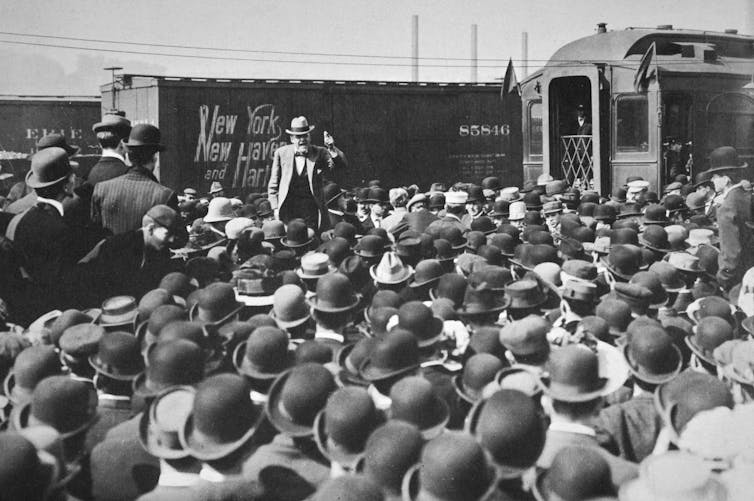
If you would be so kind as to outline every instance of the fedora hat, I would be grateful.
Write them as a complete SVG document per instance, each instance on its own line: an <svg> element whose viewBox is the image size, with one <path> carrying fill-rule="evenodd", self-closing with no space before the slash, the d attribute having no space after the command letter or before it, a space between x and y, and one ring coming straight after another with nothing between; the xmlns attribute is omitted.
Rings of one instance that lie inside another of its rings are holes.
<svg viewBox="0 0 754 501"><path fill-rule="evenodd" d="M396 420L388 420L387 422L375 429L369 437L366 443L362 460L357 463L357 469L380 486L388 494L399 499L404 474L420 460L421 451L424 445L424 441L417 427L407 422Z"/></svg>
<svg viewBox="0 0 754 501"><path fill-rule="evenodd" d="M228 221L232 220L235 216L230 199L225 197L217 197L210 200L207 215L202 219L206 223L210 223Z"/></svg>
<svg viewBox="0 0 754 501"><path fill-rule="evenodd" d="M153 148L159 151L163 151L167 148L161 143L161 133L159 129L153 125L149 124L137 124L131 129L128 140L124 144L129 148Z"/></svg>
<svg viewBox="0 0 754 501"><path fill-rule="evenodd" d="M536 461L544 447L546 432L545 417L532 398L519 391L511 389L501 389L491 394L490 398L478 400L468 414L465 424L465 431L475 437L490 455L495 465L519 471L531 467Z"/></svg>
<svg viewBox="0 0 754 501"><path fill-rule="evenodd" d="M642 462L639 468L639 476L622 484L619 492L621 501L640 501L654 499L665 499L695 501L712 501L728 499L727 491L724 485L712 471L703 458L681 451L671 451L656 455L651 455Z"/></svg>
<svg viewBox="0 0 754 501"><path fill-rule="evenodd" d="M124 326L134 326L138 316L138 310L137 303L134 297L130 296L115 296L105 300L102 304L102 312L99 318L99 324L107 328L112 328Z"/></svg>
<svg viewBox="0 0 754 501"><path fill-rule="evenodd" d="M384 416L376 408L371 397L366 389L357 387L344 387L337 390L330 395L324 409L319 412L314 422L314 437L320 451L329 460L346 468L352 468L363 452L368 438L372 431L384 421Z"/></svg>
<svg viewBox="0 0 754 501"><path fill-rule="evenodd" d="M282 372L293 365L293 354L290 350L288 335L282 330L276 327L264 326L255 329L247 340L237 345L233 354L233 363L238 373L259 380L271 380L275 378Z"/></svg>
<svg viewBox="0 0 754 501"><path fill-rule="evenodd" d="M42 424L50 426L58 432L63 440L76 436L89 429L98 418L97 411L98 396L92 384L61 375L46 377L35 388L30 401L14 408L11 417L11 422L15 430L22 430L38 424Z"/></svg>
<svg viewBox="0 0 754 501"><path fill-rule="evenodd" d="M286 236L281 239L281 244L286 247L293 248L299 248L310 244L313 240L314 236L314 232L307 227L306 223L297 220L293 220L288 225L286 233Z"/></svg>
<svg viewBox="0 0 754 501"><path fill-rule="evenodd" d="M304 116L293 117L291 121L290 128L285 130L287 134L296 136L309 134L315 127L309 125L307 118Z"/></svg>
<svg viewBox="0 0 754 501"><path fill-rule="evenodd" d="M597 355L588 348L582 345L569 345L552 351L546 365L547 373L542 379L544 392L555 400L567 402L584 402L606 395L605 390L608 380L599 374L599 361Z"/></svg>
<svg viewBox="0 0 754 501"><path fill-rule="evenodd" d="M456 393L463 400L470 404L474 403L482 397L482 393L485 387L494 380L498 372L505 367L501 359L488 353L480 353L471 356L465 363L462 374L453 375L453 381Z"/></svg>
<svg viewBox="0 0 754 501"><path fill-rule="evenodd" d="M135 336L128 333L115 331L106 333L102 336L97 353L90 356L89 361L96 372L109 378L121 381L131 381L144 371L144 359L141 353L139 342Z"/></svg>
<svg viewBox="0 0 754 501"><path fill-rule="evenodd" d="M109 131L117 135L121 139L127 139L132 129L130 120L118 114L112 113L107 113L102 118L100 122L95 123L92 127L92 131L96 134L100 132Z"/></svg>
<svg viewBox="0 0 754 501"><path fill-rule="evenodd" d="M420 364L419 348L417 339L411 332L398 328L390 331L374 346L368 357L364 360L359 368L359 374L365 380L371 382L380 381L410 372L418 368Z"/></svg>
<svg viewBox="0 0 754 501"><path fill-rule="evenodd" d="M394 285L408 281L413 276L413 267L404 264L398 255L393 252L386 252L383 256L379 263L370 267L370 274L377 283Z"/></svg>
<svg viewBox="0 0 754 501"><path fill-rule="evenodd" d="M410 301L400 306L398 310L398 322L397 327L407 330L413 334L417 339L418 344L420 348L430 346L434 344L439 340L443 333L443 320L433 315L432 310L420 301Z"/></svg>
<svg viewBox="0 0 754 501"><path fill-rule="evenodd" d="M338 273L332 273L322 277L318 280L315 294L310 297L308 301L310 306L316 311L320 311L326 313L343 313L354 310L360 303L360 298L358 294L354 292L352 283L345 275Z"/></svg>
<svg viewBox="0 0 754 501"><path fill-rule="evenodd" d="M544 304L547 300L547 296L538 283L534 280L527 279L515 281L505 286L505 295L510 299L510 303L507 307L511 309L526 309L537 308Z"/></svg>
<svg viewBox="0 0 754 501"><path fill-rule="evenodd" d="M683 363L681 352L663 328L654 326L650 326L634 331L623 348L623 353L630 371L634 377L646 383L655 385L664 383L674 378L680 373Z"/></svg>
<svg viewBox="0 0 754 501"><path fill-rule="evenodd" d="M417 426L425 439L429 440L440 434L449 420L450 413L447 403L437 394L430 381L420 376L408 376L395 383L390 390L391 405L388 412L391 419L396 419L408 422Z"/></svg>
<svg viewBox="0 0 754 501"><path fill-rule="evenodd" d="M540 471L532 487L532 491L537 501L543 501L553 499L601 499L605 498L614 499L615 489L612 482L610 466L602 454L593 448L577 446L568 446L559 450L552 460L551 466L547 470Z"/></svg>
<svg viewBox="0 0 754 501"><path fill-rule="evenodd" d="M709 176L713 174L726 172L724 171L741 170L747 168L749 164L740 161L737 150L731 146L723 146L716 148L709 155L710 168L704 172Z"/></svg>
<svg viewBox="0 0 754 501"><path fill-rule="evenodd" d="M488 463L482 446L472 437L461 432L449 431L428 442L423 449L419 463L407 471L403 479L402 494L404 501L415 501L427 499L441 499L445 501L479 501L485 499L497 485L494 472Z"/></svg>
<svg viewBox="0 0 754 501"><path fill-rule="evenodd" d="M695 355L705 362L714 366L715 362L713 354L714 350L723 343L734 339L734 332L732 327L729 322L719 317L713 316L708 316L700 319L693 329L693 335L685 337L685 341L687 345Z"/></svg>
<svg viewBox="0 0 754 501"><path fill-rule="evenodd" d="M268 400L265 405L265 411L268 418L274 427L283 434L292 437L308 437L314 435L314 422L317 415L325 407L331 393L337 388L332 375L324 366L316 363L303 363L283 372L275 379L270 388Z"/></svg>
<svg viewBox="0 0 754 501"><path fill-rule="evenodd" d="M15 407L30 400L34 389L38 383L47 377L62 374L62 369L59 358L53 346L45 345L29 346L19 353L13 362L13 366L5 378L3 386L4 394Z"/></svg>
<svg viewBox="0 0 754 501"><path fill-rule="evenodd" d="M203 289L195 306L189 310L189 320L196 321L209 325L218 326L232 319L243 308L243 304L237 300L235 292L232 286L226 283L216 282L209 285Z"/></svg>
<svg viewBox="0 0 754 501"><path fill-rule="evenodd" d="M461 318L467 318L472 319L479 316L494 314L502 311L510 305L510 298L506 295L502 295L497 291L490 288L486 282L480 284L476 287L469 285L466 289L463 302L456 311Z"/></svg>
<svg viewBox="0 0 754 501"><path fill-rule="evenodd" d="M138 436L140 444L148 453L157 458L171 460L186 458L190 456L189 452L181 445L179 435L182 426L192 411L196 390L191 386L171 386L158 393L141 415Z"/></svg>
<svg viewBox="0 0 754 501"><path fill-rule="evenodd" d="M201 461L209 461L221 459L235 452L252 438L262 422L264 416L261 410L250 400L250 386L241 376L232 374L219 374L205 379L197 387L191 411L179 431L180 444L191 456Z"/></svg>
<svg viewBox="0 0 754 501"><path fill-rule="evenodd" d="M304 291L298 286L291 284L284 284L275 291L273 306L270 316L274 319L277 325L282 329L294 328L308 321L311 317L306 303Z"/></svg>
<svg viewBox="0 0 754 501"><path fill-rule="evenodd" d="M205 370L205 354L200 346L186 339L174 339L159 342L148 351L145 371L137 376L133 381L133 394L145 397L153 397L167 388L175 386L192 386L197 384L204 378Z"/></svg>
<svg viewBox="0 0 754 501"><path fill-rule="evenodd" d="M81 149L77 146L67 144L65 136L57 133L50 133L52 134L47 134L38 140L36 146L39 151L47 148L56 147L64 149L69 157L76 155Z"/></svg>
<svg viewBox="0 0 754 501"><path fill-rule="evenodd" d="M25 181L28 187L33 188L42 188L51 186L64 180L73 172L68 157L68 153L63 148L55 147L51 147L39 151L31 157L31 166L26 176Z"/></svg>

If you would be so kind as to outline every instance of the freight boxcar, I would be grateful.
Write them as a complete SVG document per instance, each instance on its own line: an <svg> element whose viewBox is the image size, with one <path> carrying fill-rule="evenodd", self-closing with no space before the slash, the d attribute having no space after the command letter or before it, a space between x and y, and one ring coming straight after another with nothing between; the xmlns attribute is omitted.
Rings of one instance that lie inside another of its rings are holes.
<svg viewBox="0 0 754 501"><path fill-rule="evenodd" d="M5 184L22 179L30 164L28 157L36 151L36 143L43 136L50 133L59 133L65 136L68 143L80 147L80 154L77 160L83 169L90 167L98 157L99 151L97 140L91 129L92 124L98 121L101 115L100 99L96 96L87 97L47 96L0 96L0 172Z"/></svg>
<svg viewBox="0 0 754 501"><path fill-rule="evenodd" d="M476 84L331 81L233 80L176 78L136 75L121 75L113 93L111 84L102 86L103 111L114 103L134 123L152 123L160 128L168 150L160 154L158 174L163 183L178 190L191 186L205 193L213 181L220 181L229 193L265 192L275 149L290 142L285 130L294 116L305 115L316 127L312 137L315 144L323 145L323 131L328 131L349 159L349 169L337 174L336 182L352 187L378 177L390 185L416 183L425 190L432 181L479 181L490 174L505 178L506 185L521 182L521 111L519 97L514 95L515 103L507 106L501 95L499 83Z"/></svg>

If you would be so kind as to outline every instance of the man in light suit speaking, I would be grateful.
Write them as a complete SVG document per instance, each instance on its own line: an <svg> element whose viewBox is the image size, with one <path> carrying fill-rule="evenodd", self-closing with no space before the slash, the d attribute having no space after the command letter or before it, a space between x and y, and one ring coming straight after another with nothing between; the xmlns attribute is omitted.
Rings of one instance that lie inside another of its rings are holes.
<svg viewBox="0 0 754 501"><path fill-rule="evenodd" d="M290 129L286 129L292 144L280 147L275 151L268 189L268 197L272 207L279 219L286 223L293 218L303 218L310 228L321 231L325 229L328 221L323 193L323 177L338 168L345 168L347 164L344 154L334 145L334 141L328 132L324 130L324 140L325 148L311 144L311 132L315 127L309 125L306 117L300 116L292 119Z"/></svg>

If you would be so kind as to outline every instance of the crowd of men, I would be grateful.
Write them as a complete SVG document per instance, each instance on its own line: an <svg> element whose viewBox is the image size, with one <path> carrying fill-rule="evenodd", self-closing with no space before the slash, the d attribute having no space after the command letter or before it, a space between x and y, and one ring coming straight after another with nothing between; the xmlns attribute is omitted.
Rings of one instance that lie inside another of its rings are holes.
<svg viewBox="0 0 754 501"><path fill-rule="evenodd" d="M575 189L545 173L521 187L504 186L496 176L471 184L394 187L382 179L348 190L326 180L329 169L348 168L345 156L325 132L325 149L310 145L311 126L300 116L287 129L293 144L276 151L269 191L232 198L218 182L204 195L189 187L179 194L159 183L153 172L163 146L159 129L113 114L94 125L103 158L85 175L68 158L77 151L57 135L43 137L24 183L0 213L0 376L0 500L414 500L421 501L526 500L745 500L754 492L754 261L751 243L751 185L735 149L725 146L711 152L708 168L692 180L681 175L657 194L643 178L633 178L609 197Z"/></svg>

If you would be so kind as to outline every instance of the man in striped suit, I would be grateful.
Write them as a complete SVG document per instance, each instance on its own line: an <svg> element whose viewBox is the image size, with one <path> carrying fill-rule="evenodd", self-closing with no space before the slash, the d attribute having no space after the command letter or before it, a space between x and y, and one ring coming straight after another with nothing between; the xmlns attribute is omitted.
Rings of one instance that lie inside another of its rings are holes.
<svg viewBox="0 0 754 501"><path fill-rule="evenodd" d="M153 174L158 152L166 148L160 143L161 135L157 127L147 124L139 124L133 128L126 146L131 167L124 175L98 183L94 189L91 208L92 220L117 235L140 228L143 216L154 206L163 204L177 210L178 206L177 194L172 190L160 184Z"/></svg>

